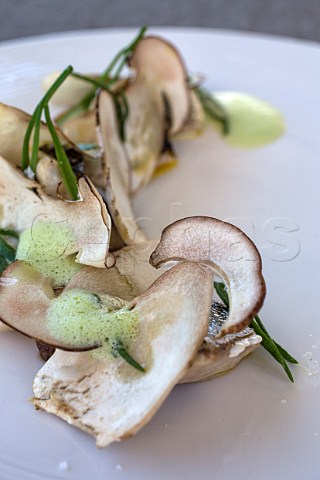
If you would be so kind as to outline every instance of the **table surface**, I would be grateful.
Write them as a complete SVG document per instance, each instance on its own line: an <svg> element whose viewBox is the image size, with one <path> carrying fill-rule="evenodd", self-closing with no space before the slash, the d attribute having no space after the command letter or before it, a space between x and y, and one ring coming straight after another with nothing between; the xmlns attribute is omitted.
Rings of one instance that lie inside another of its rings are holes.
<svg viewBox="0 0 320 480"><path fill-rule="evenodd" d="M179 0L119 0L115 1L101 0L53 0L1 0L0 5L0 41L15 38L61 31L92 28L148 25L159 26L186 26L207 27L251 31L302 38L315 41L320 41L319 19L320 15L320 0L281 0L270 0L266 3L261 0Z"/></svg>

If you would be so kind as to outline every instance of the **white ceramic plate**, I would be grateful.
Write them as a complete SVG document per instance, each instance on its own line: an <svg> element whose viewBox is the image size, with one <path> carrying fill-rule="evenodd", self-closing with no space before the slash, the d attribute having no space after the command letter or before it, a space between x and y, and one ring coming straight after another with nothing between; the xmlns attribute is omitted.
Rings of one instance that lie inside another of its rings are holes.
<svg viewBox="0 0 320 480"><path fill-rule="evenodd" d="M155 237L169 221L191 214L204 214L230 220L243 228L256 242L262 253L268 293L262 316L274 337L299 359L301 366L293 369L296 381L293 386L275 362L261 348L230 373L203 384L178 386L149 424L131 440L97 451L92 438L50 415L34 410L28 399L32 394L32 380L40 365L33 342L13 333L0 334L0 476L2 480L70 479L177 480L184 479L220 480L319 479L320 417L319 411L320 375L320 310L318 306L320 261L319 249L320 109L319 83L320 73L320 47L314 44L248 34L190 29L157 30L173 41L181 50L191 72L205 72L211 89L244 91L264 98L283 112L287 125L287 134L275 144L258 150L244 151L227 147L212 131L193 142L180 143L177 147L181 160L179 168L150 185L135 201L136 212L145 228ZM71 62L80 71L101 71L115 52L132 38L134 30L100 30L57 35L4 43L0 48L0 100L31 111L41 94L40 81L47 72L61 69Z"/></svg>

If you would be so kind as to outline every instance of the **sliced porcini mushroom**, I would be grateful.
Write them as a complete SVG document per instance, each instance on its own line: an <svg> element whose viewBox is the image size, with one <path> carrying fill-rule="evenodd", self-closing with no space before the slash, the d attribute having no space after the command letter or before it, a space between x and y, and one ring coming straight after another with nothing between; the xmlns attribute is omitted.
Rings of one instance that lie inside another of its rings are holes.
<svg viewBox="0 0 320 480"><path fill-rule="evenodd" d="M25 335L49 346L66 350L74 351L76 350L81 351L90 350L99 346L96 342L85 344L80 348L76 348L66 342L59 342L50 332L47 326L47 314L50 303L54 296L54 291L47 276L39 272L23 261L14 261L2 274L0 281L0 319L4 324Z"/></svg>
<svg viewBox="0 0 320 480"><path fill-rule="evenodd" d="M17 166L21 166L22 149L25 133L31 118L31 116L22 110L0 103L0 155L9 162ZM54 191L56 193L61 177L58 164L55 158L55 153L51 136L45 123L41 122L40 131L39 154L39 162L43 161L47 164L49 158L51 162L50 171L45 168L38 167L36 174L37 181L44 187L48 186L48 193ZM84 174L88 174L99 187L101 180L101 159L94 157L83 151L74 143L57 127L56 128L60 139L66 151L72 167L78 178ZM58 182L54 185L54 178Z"/></svg>
<svg viewBox="0 0 320 480"><path fill-rule="evenodd" d="M125 129L126 135L126 140L123 147L126 149L131 168L131 192L134 193L149 182L157 165L162 149L165 136L166 126L165 111L163 99L157 90L147 87L144 83L137 80L125 92L129 108L129 115L126 121Z"/></svg>
<svg viewBox="0 0 320 480"><path fill-rule="evenodd" d="M188 117L190 109L190 92L187 81L187 71L181 56L175 47L169 41L157 36L147 36L140 41L135 48L129 62L129 66L135 71L136 75L133 84L130 88L140 84L164 97L168 103L170 114L170 126L169 133L173 134L181 130Z"/></svg>
<svg viewBox="0 0 320 480"><path fill-rule="evenodd" d="M125 92L129 108L129 115L126 121L126 140L125 144L132 170L132 192L135 192L150 181L161 154L165 136L176 133L182 129L189 115L191 102L186 69L181 56L172 44L159 37L149 36L142 39L135 48L128 64L135 72L133 80Z"/></svg>
<svg viewBox="0 0 320 480"><path fill-rule="evenodd" d="M68 246L64 254L69 255L77 253L76 262L97 267L104 268L107 259L111 227L111 220L101 196L88 178L81 178L78 184L80 200L75 202L68 202L50 197L42 189L38 183L25 177L22 173L0 156L0 228L11 228L18 232L22 232L31 227L38 221L62 222L72 232L73 240Z"/></svg>
<svg viewBox="0 0 320 480"><path fill-rule="evenodd" d="M97 103L97 121L99 137L104 151L104 155L106 183L106 199L109 210L118 232L125 244L130 244L146 240L146 237L135 221L130 198L130 171L127 156L119 137L118 127L115 108L112 96L107 91L101 91Z"/></svg>
<svg viewBox="0 0 320 480"><path fill-rule="evenodd" d="M213 218L200 216L186 218L173 223L164 229L159 245L151 256L150 261L153 266L157 268L166 263L187 260L199 262L207 265L212 271L223 279L227 287L231 305L229 315L218 336L239 331L248 326L252 319L259 311L263 303L266 291L265 284L262 274L262 268L260 255L252 241L238 228L228 223Z"/></svg>
<svg viewBox="0 0 320 480"><path fill-rule="evenodd" d="M155 269L150 265L149 260L151 254L157 245L158 241L150 241L128 246L114 252L115 260L114 267L104 270L98 270L91 267L83 267L72 279L65 290L80 288L93 291L97 294L107 293L129 301L147 289L161 274L161 269ZM227 319L226 309L219 304L213 303L211 310L208 314L209 328L201 346L195 357L192 365L180 381L182 383L204 381L233 368L239 361L259 346L261 339L252 329L246 328L234 334L227 334L218 340L216 337L220 330L221 326Z"/></svg>
<svg viewBox="0 0 320 480"><path fill-rule="evenodd" d="M191 102L186 70L182 60L176 49L170 43L159 37L148 36L141 40L134 50L128 65L134 70L134 75L123 92L127 101L129 114L125 123L125 139L123 144L116 133L111 137L110 133L113 127L118 128L113 110L106 101L107 96L105 92L98 100L98 110L100 117L98 121L98 129L102 132L103 148L107 153L111 148L116 160L123 164L124 157L129 162L131 169L131 179L125 174L126 184L132 193L136 192L151 180L155 169L161 156L165 139L167 135L173 134L181 130L189 115Z"/></svg>
<svg viewBox="0 0 320 480"><path fill-rule="evenodd" d="M57 351L35 377L33 402L36 407L61 417L69 423L94 436L98 447L104 447L115 441L120 441L133 435L145 425L157 411L174 386L184 374L192 361L202 341L207 329L207 316L212 296L212 286L211 275L202 267L192 262L183 262L163 274L150 288L131 303L131 307L139 316L139 333L130 346L130 354L146 368L145 374L138 372L118 358L112 359L98 359L86 353L70 354Z"/></svg>

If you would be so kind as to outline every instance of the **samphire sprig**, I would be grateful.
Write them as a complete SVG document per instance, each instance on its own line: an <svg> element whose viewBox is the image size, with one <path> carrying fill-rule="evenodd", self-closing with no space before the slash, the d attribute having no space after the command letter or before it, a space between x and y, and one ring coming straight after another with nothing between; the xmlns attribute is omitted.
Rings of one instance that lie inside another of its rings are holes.
<svg viewBox="0 0 320 480"><path fill-rule="evenodd" d="M51 119L49 108L49 101L61 85L72 72L74 68L70 65L62 72L43 97L36 107L32 116L25 134L22 152L22 170L25 171L29 168L35 173L38 160L40 136L42 114L44 113L47 124L53 143L60 171L66 187L72 200L78 200L79 196L76 176L73 171L58 134ZM31 158L29 153L30 143L33 134L33 140L31 154Z"/></svg>
<svg viewBox="0 0 320 480"><path fill-rule="evenodd" d="M83 97L80 101L57 118L57 122L60 126L67 120L75 115L85 112L88 110L96 94L98 88L110 89L115 82L119 80L120 75L123 69L134 50L137 45L143 37L148 27L144 26L139 29L139 30L134 39L125 47L118 52L107 67L99 77L95 79L96 84L92 81L93 85L94 85L91 91ZM79 78L86 79L89 77L80 76L80 74L75 74ZM99 83L103 81L104 87Z"/></svg>
<svg viewBox="0 0 320 480"><path fill-rule="evenodd" d="M117 339L114 346L113 347L114 351L120 356L121 356L123 360L137 370L143 373L145 372L145 368L140 365L128 352L125 347L123 343L120 339Z"/></svg>
<svg viewBox="0 0 320 480"><path fill-rule="evenodd" d="M15 248L7 242L6 238L9 237L16 239L20 238L19 237L18 233L12 230L6 229L0 229L0 275L15 259Z"/></svg>
<svg viewBox="0 0 320 480"><path fill-rule="evenodd" d="M283 368L291 382L294 382L293 376L287 364L287 362L294 364L298 364L298 361L294 358L280 345L273 339L271 337L258 315L251 320L250 327L254 330L256 334L261 336L262 340L261 344L273 357ZM217 294L226 306L229 307L229 298L224 284L220 282L214 282L214 286Z"/></svg>

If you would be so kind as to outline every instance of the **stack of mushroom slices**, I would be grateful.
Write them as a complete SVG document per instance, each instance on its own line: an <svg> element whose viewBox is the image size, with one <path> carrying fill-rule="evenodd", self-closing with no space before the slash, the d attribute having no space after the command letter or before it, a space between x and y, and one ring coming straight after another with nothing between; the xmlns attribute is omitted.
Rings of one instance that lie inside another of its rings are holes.
<svg viewBox="0 0 320 480"><path fill-rule="evenodd" d="M143 427L151 418L177 383L204 380L233 367L242 358L258 346L261 340L248 326L261 307L265 296L265 286L261 271L261 262L259 254L251 240L237 228L227 223L208 217L191 217L173 223L164 230L159 245L152 242L142 242L128 246L114 252L115 265L108 269L99 269L86 265L74 276L61 295L76 291L88 291L95 295L103 308L123 309L137 319L136 332L127 346L130 355L141 366L140 370L125 362L120 356L98 355L101 344L100 338L87 340L84 336L81 343L66 342L54 335L48 326L48 309L57 296L48 278L23 262L16 261L3 272L0 284L0 301L1 321L22 333L57 349L53 355L39 372L34 381L34 405L61 418L94 436L99 447L130 437ZM228 314L219 315L219 310L211 312L214 304L213 280L217 276L222 278L228 289L230 308ZM160 266L166 267L161 275Z"/></svg>

